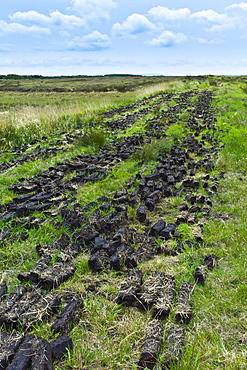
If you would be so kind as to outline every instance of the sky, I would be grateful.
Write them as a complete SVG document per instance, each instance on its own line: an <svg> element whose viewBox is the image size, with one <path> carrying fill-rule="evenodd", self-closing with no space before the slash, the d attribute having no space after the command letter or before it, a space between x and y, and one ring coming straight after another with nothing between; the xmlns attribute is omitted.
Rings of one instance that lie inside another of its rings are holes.
<svg viewBox="0 0 247 370"><path fill-rule="evenodd" d="M179 76L190 75L243 75L247 74L247 2L235 2L231 0L164 0L21 0L0 0L0 74L41 75L47 76L76 75L130 74Z"/></svg>

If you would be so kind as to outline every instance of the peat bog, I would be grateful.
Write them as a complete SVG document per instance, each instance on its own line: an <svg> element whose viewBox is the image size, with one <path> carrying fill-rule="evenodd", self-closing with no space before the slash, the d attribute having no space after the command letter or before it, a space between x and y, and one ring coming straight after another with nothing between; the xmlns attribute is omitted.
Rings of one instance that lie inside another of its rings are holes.
<svg viewBox="0 0 247 370"><path fill-rule="evenodd" d="M53 136L31 137L23 144L9 143L2 147L0 170L1 197L0 206L0 260L2 275L0 282L0 369L222 369L245 369L247 349L246 324L246 211L242 208L246 200L246 154L247 148L245 78L228 77L154 78L108 76L103 84L101 77L91 79L84 78L53 80L0 80L1 91L20 94L21 105L27 92L57 94L71 94L72 90L81 94L91 93L114 92L120 95L106 111L101 106L90 115L79 112L67 131L55 131ZM69 115L64 115L63 120L70 120ZM6 99L1 108L6 109Z"/></svg>

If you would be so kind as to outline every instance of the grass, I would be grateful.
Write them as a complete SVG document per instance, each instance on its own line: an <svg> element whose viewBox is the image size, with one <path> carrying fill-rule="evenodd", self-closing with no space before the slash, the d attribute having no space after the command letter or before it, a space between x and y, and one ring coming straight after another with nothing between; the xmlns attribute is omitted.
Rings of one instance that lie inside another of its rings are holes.
<svg viewBox="0 0 247 370"><path fill-rule="evenodd" d="M99 148L104 146L106 143L106 136L103 131L101 131L89 130L88 132L87 130L78 142L78 145L80 145L83 147L91 147L92 149L92 151L98 151Z"/></svg>
<svg viewBox="0 0 247 370"><path fill-rule="evenodd" d="M213 108L219 130L218 139L223 145L215 157L215 167L210 177L224 173L224 178L219 177L218 192L211 197L213 207L203 228L203 242L186 247L182 253L176 256L157 255L154 259L144 262L138 266L147 278L155 270L163 271L176 277L176 294L182 281L187 280L194 284L193 272L203 261L205 255L213 253L219 257L218 267L208 272L205 286L195 285L192 297L193 317L186 330L183 354L180 360L170 366L170 370L220 370L238 370L247 368L246 306L247 292L246 245L247 235L246 218L247 142L246 77L210 76L202 83L195 79L185 80L181 78L153 79L149 82L144 78L117 78L113 84L113 77L94 79L79 78L72 83L72 79L58 81L51 79L36 82L40 90L25 98L21 92L5 91L0 96L0 106L3 110L9 107L9 113L1 116L2 149L6 149L45 135L60 137L58 132L72 130L79 126L85 131L84 140L66 146L68 151L52 157L20 165L0 175L0 185L1 204L11 201L17 195L7 189L22 177L30 177L64 160L86 152L93 152L106 143L110 145L114 134L104 131L104 119L98 117L102 111L128 104L161 91L179 92L194 89L214 90ZM89 252L86 248L75 260L76 274L55 291L60 294L64 291L75 291L83 296L85 306L79 324L74 327L70 334L74 343L74 351L70 351L64 360L55 365L55 369L83 369L134 370L141 350L144 330L151 317L151 312L117 305L116 297L124 275L110 270L94 275L88 267ZM83 206L103 196L110 197L140 171L144 175L149 174L156 165L159 153L180 142L189 132L187 127L188 111L183 111L178 117L176 122L164 128L162 137L145 144L129 159L114 165L103 180L93 183L87 183L77 191L77 200ZM38 257L34 249L38 243L47 244L59 238L62 232L68 232L67 228L55 227L56 221L44 214L35 214L47 222L37 230L29 230L27 240L0 245L0 266L2 273L1 281L7 281L10 289L18 283L16 277L19 271L26 271L36 263ZM172 222L178 213L178 207L183 201L183 195L166 199L158 205L158 214L148 213L153 223L162 217L168 222ZM123 137L146 132L146 121L163 111L162 106L118 134L119 140ZM170 316L164 323L163 343L155 370L163 370L166 335L169 327L174 322L175 304ZM35 326L34 333L50 340L54 339L49 322ZM178 227L182 240L193 240L191 225L181 223ZM129 225L142 232L146 226L138 224L135 219L136 208L128 208ZM23 226L14 227L12 223L0 221L1 231L7 226L13 228L12 237L25 230ZM33 81L19 81L18 86L26 89L33 87ZM65 91L52 93L52 88L68 89L69 84L78 92ZM1 162L10 158L14 153L2 153ZM17 86L17 81L4 82L1 86ZM12 127L4 132L4 124L11 121ZM91 83L95 93L88 92ZM146 161L140 167L135 165L141 161ZM177 104L174 99L168 106ZM176 247L173 241L167 246ZM196 96L190 100L196 104ZM160 239L157 244L163 245Z"/></svg>
<svg viewBox="0 0 247 370"><path fill-rule="evenodd" d="M18 274L18 271L27 271L34 265L37 260L37 254L35 250L35 246L39 244L47 244L59 238L62 233L68 230L65 228L60 228L59 230L52 224L46 221L42 227L43 228L27 230L23 226L13 227L15 220L12 221L14 222L10 222L6 225L3 221L0 221L0 226L1 230L7 226L13 230L10 236L14 237L18 235L23 232L27 232L28 236L28 239L24 241L17 240L11 243L6 242L6 245L1 245L0 250L0 267L2 271L8 271L7 282L10 283L13 278ZM33 215L37 217L43 216L37 213Z"/></svg>
<svg viewBox="0 0 247 370"><path fill-rule="evenodd" d="M144 144L142 148L133 154L133 159L137 161L156 161L158 157L159 154L163 151L171 149L174 143L174 140L172 136L164 138L163 138L156 140L151 141L151 143Z"/></svg>
<svg viewBox="0 0 247 370"><path fill-rule="evenodd" d="M78 127L83 127L90 122L97 122L99 118L98 114L115 107L130 103L142 98L169 88L169 78L163 78L164 84L160 83L158 78L141 78L136 81L135 78L130 78L126 83L126 78L114 78L110 77L101 79L102 88L94 88L95 84L98 84L100 78L87 78L75 79L73 82L74 91L71 91L71 83L72 79L28 80L13 81L12 91L8 93L8 85L12 80L0 81L0 88L3 92L0 91L0 110L1 106L4 114L0 115L0 149L12 148L17 145L21 145L44 136L53 136L58 134L63 131L69 131ZM183 84L180 79L176 79L173 88L178 87L182 88ZM20 84L25 86L24 91L16 92L15 90L20 88ZM130 89L120 88L127 83L130 85ZM115 86L119 86L119 92L116 93ZM88 92L87 86L91 86L91 92ZM50 85L53 85L53 90L50 91ZM33 89L37 90L33 94ZM25 93L30 90L30 94ZM145 87L140 88L143 84Z"/></svg>
<svg viewBox="0 0 247 370"><path fill-rule="evenodd" d="M114 193L128 182L131 176L135 176L135 175L140 169L136 165L136 161L132 160L128 160L130 161L121 162L113 167L111 172L109 173L107 177L100 182L96 182L93 184L89 183L84 186L78 189L78 197L82 205L85 205L90 202L95 201L99 198L105 196L111 197ZM145 165L144 169L148 170L154 166L154 162L149 162L151 163Z"/></svg>
<svg viewBox="0 0 247 370"><path fill-rule="evenodd" d="M246 328L246 314L243 304L247 296L245 286L247 276L246 271L246 242L247 238L246 229L246 209L245 205L247 201L245 185L246 177L246 129L245 125L246 111L241 109L245 95L240 93L238 88L231 87L231 91L227 90L227 94L219 92L215 100L215 105L220 127L224 126L228 131L223 138L224 147L218 157L216 171L225 171L225 177L220 183L220 187L213 201L213 214L211 218L204 228L204 254L213 252L220 258L219 265L213 274L209 274L206 286L197 290L194 300L194 304L197 308L194 323L195 328L191 334L199 357L192 364L192 369L246 369L246 342L245 338ZM228 214L229 219L217 218L213 215L218 213ZM186 368L181 365L181 369ZM242 116L240 120L238 115Z"/></svg>

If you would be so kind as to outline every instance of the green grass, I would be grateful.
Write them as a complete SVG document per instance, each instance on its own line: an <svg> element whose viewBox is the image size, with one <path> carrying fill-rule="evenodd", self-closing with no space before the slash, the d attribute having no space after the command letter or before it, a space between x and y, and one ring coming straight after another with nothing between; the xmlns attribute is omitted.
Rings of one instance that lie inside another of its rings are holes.
<svg viewBox="0 0 247 370"><path fill-rule="evenodd" d="M14 286L19 282L16 278L19 272L29 271L31 267L33 267L39 258L37 254L35 249L36 245L41 244L43 245L48 244L56 240L60 237L62 233L67 231L66 228L57 229L50 223L46 223L40 228L38 230L34 229L26 231L24 227L19 226L14 228L12 233L11 233L10 237L14 237L23 232L27 232L28 236L28 239L24 241L17 240L11 243L10 244L7 240L5 245L0 245L0 268L3 273L5 281L6 281L11 289ZM0 223L1 230L4 228L4 224L1 220ZM9 223L11 229L13 224Z"/></svg>
<svg viewBox="0 0 247 370"><path fill-rule="evenodd" d="M168 88L170 79L175 81L173 89L177 86L184 87L181 83L181 79L165 77L159 77L117 76L113 77L109 76L104 77L78 78L42 79L0 80L0 108L4 113L0 118L0 149L11 148L17 145L47 136L55 135L62 131L69 131L74 129L79 126L84 127L89 122L93 121L97 123L98 118L98 114L109 109L133 102L145 96L149 96L162 90ZM26 93L32 91L31 95Z"/></svg>
<svg viewBox="0 0 247 370"><path fill-rule="evenodd" d="M149 161L156 161L158 157L159 154L163 151L171 149L174 143L174 141L173 137L167 137L156 140L155 138L151 143L144 144L142 148L134 153L132 158L136 161L144 161L142 160Z"/></svg>
<svg viewBox="0 0 247 370"><path fill-rule="evenodd" d="M68 151L52 157L23 164L0 174L0 192L1 204L11 201L16 195L7 188L17 182L20 177L30 177L62 161L83 153L96 151L106 143L110 145L114 134L104 129L104 121L100 113L105 110L127 104L160 91L182 92L193 89L214 90L213 108L219 130L217 137L223 146L215 157L216 166L211 176L217 176L224 171L224 178L219 178L218 192L212 197L213 207L203 226L203 242L184 249L183 253L176 256L159 255L139 265L146 277L157 270L174 275L177 283L176 294L182 281L187 280L194 284L193 272L203 261L206 254L215 253L219 258L218 267L208 272L205 286L195 285L192 297L193 315L191 323L186 326L183 354L180 360L170 366L170 370L241 370L247 368L246 358L247 348L246 324L247 274L246 249L247 231L247 197L246 192L247 170L247 114L246 77L209 76L205 81L162 78L149 80L141 77L117 78L113 81L110 77L96 79L79 78L72 83L70 79L36 81L45 91L37 91L28 97L15 91L0 92L0 109L5 110L8 106L13 117L29 112L31 119L25 127L11 126L11 130L2 139L10 142L9 148L45 134L59 138L59 132L81 126L88 136L86 142L79 141L68 146ZM116 298L124 274L108 271L93 275L87 263L91 253L85 248L75 259L76 271L73 277L56 289L58 294L68 291L74 291L83 296L85 306L79 324L74 327L70 334L74 343L74 350L55 366L56 370L68 369L134 370L140 354L145 327L151 318L151 314L132 307L127 308L117 305ZM140 171L143 175L150 174L157 164L158 154L164 150L168 150L190 132L186 126L189 111L183 111L177 121L164 129L165 136L144 144L130 159L114 165L103 180L93 183L87 183L77 191L77 200L83 206L103 196L110 197ZM17 277L18 272L27 271L39 260L34 247L39 243L43 245L58 239L68 229L54 226L56 222L61 222L61 217L53 218L36 212L35 217L41 217L47 222L38 229L28 230L29 239L0 245L0 266L2 273L1 281L7 281L10 289L18 284ZM157 214L149 211L148 216L153 224L161 218L168 222L173 222L178 213L178 207L184 200L182 196L169 197L157 205ZM145 132L147 120L162 112L164 105L118 133L119 138ZM173 323L176 307L174 304L170 317L165 321L162 345L155 370L163 370L164 357L163 353L168 327ZM51 322L42 324L38 323L33 332L49 340L56 338L50 331ZM192 231L194 225L180 224L178 228L182 240L194 241ZM129 225L144 233L146 227L135 220L136 207L128 207ZM3 81L1 87L21 86L28 89L32 87L33 81ZM12 223L0 221L1 231L7 226L13 228L11 237L25 231L23 226L14 227ZM70 84L78 92L67 91L51 93L52 89L62 88L67 89ZM9 160L14 153L2 153L1 161ZM32 116L39 112L39 122L35 126ZM1 116L1 131L7 121ZM166 243L168 247L176 247L175 241ZM176 100L172 100L167 106L177 105ZM136 163L144 160L148 160L137 168ZM88 291L89 284L96 288ZM203 168L196 175L203 175ZM196 103L196 95L190 101ZM87 92L91 87L95 92ZM198 214L200 223L203 218ZM164 242L157 240L160 246ZM206 195L205 190L199 190Z"/></svg>
<svg viewBox="0 0 247 370"><path fill-rule="evenodd" d="M121 162L113 167L111 172L107 176L106 178L99 182L85 184L83 187L78 189L78 197L82 205L85 205L90 202L95 201L100 197L105 196L112 197L114 193L128 182L131 176L135 176L135 174L140 170L135 166L137 162L133 160L129 160L124 162ZM145 169L148 170L154 166L154 162L149 162L151 163L145 165Z"/></svg>

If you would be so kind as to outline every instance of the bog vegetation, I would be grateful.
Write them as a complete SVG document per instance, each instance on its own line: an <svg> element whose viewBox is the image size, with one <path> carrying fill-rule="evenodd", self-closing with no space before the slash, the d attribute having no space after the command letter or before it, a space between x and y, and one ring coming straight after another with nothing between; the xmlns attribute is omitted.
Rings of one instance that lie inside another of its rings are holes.
<svg viewBox="0 0 247 370"><path fill-rule="evenodd" d="M30 332L51 342L60 336L50 328L55 319L53 314L26 327L22 322L23 312L14 320L12 315L3 312L8 296L18 286L23 284L28 291L35 285L32 280L25 277L43 256L39 251L45 246L52 249L47 268L69 261L75 268L74 273L51 286L40 277L39 283L44 294L50 291L61 299L58 312L74 297L82 299L84 307L67 333L73 340L73 350L69 348L62 359L53 363L54 369L122 369L153 368L157 370L218 369L235 370L247 368L247 315L246 311L247 289L246 228L247 132L247 77L207 76L199 77L87 76L51 78L9 75L0 77L0 295L0 323L2 332ZM136 302L128 304L118 297L131 269L126 263L139 249L142 255L134 269L142 272L142 282L152 281L152 273L173 277L176 283L167 315L161 319L153 314L156 300L167 294L166 288L153 281L151 288L156 289L152 305L146 305L141 288L135 292ZM179 292L184 281L191 285L192 291L189 301L184 303L188 310L189 319L176 322ZM149 348L151 363L140 360L149 341L147 331L154 318L162 328L154 352ZM100 243L112 246L122 232L121 227L128 228L130 235L109 257ZM61 241L64 236L79 250L66 252ZM204 262L207 255L216 256L217 262L210 271ZM174 328L183 327L182 340L168 336ZM197 268L207 271L201 280L194 277ZM151 243L149 251L142 246L146 243Z"/></svg>

